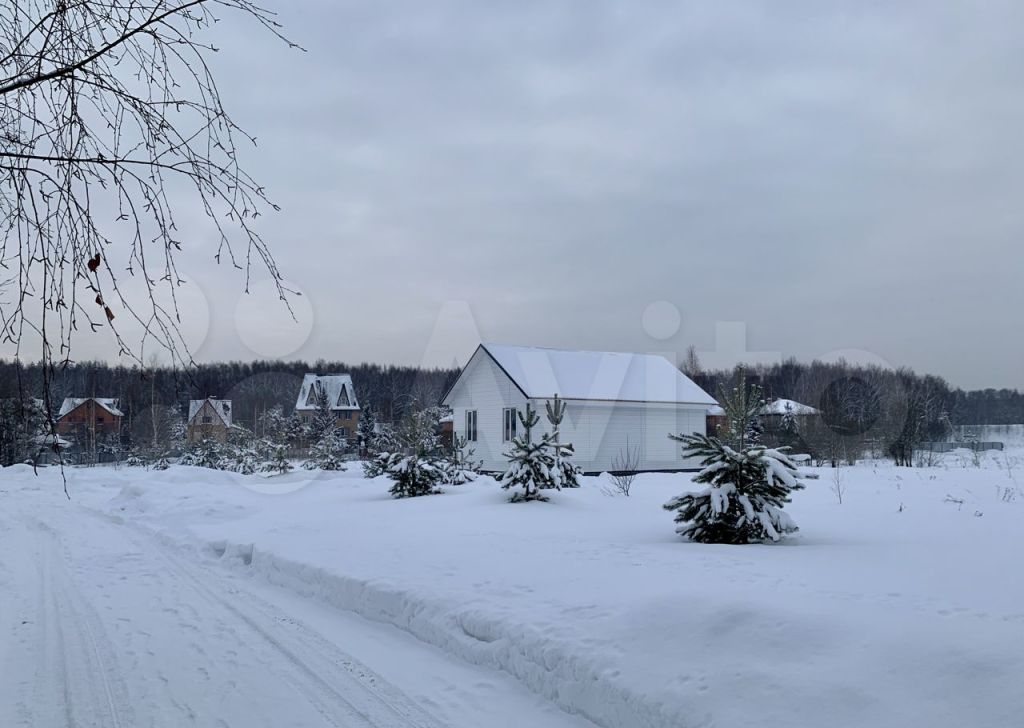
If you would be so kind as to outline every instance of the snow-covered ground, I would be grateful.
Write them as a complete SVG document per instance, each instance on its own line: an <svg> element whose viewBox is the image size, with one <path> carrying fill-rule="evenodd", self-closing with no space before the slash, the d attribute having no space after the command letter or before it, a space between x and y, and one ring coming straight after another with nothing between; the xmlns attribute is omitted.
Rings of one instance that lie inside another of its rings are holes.
<svg viewBox="0 0 1024 728"><path fill-rule="evenodd" d="M987 454L978 468L969 454L947 454L938 468L897 469L883 462L842 469L843 503L839 504L832 470L821 468L788 508L802 531L779 545L711 546L682 542L661 503L690 486L688 474L641 475L628 498L613 495L605 478L587 478L581 490L555 493L550 503L509 504L491 479L449 489L442 495L398 501L388 498L386 480L363 480L358 469L338 474L295 473L269 478L176 467L164 472L102 468L69 470L70 505L62 498L58 471L0 470L0 666L0 725L64 725L31 718L34 701L58 691L59 674L32 675L23 668L64 652L66 671L91 675L66 696L72 706L113 705L122 725L180 725L190 710L199 725L281 725L279 704L302 703L288 725L365 725L586 725L586 720L610 728L784 725L788 728L1009 727L1024 713L1024 579L1020 578L1024 540L1024 452ZM345 703L371 716L365 723L351 722Z"/></svg>

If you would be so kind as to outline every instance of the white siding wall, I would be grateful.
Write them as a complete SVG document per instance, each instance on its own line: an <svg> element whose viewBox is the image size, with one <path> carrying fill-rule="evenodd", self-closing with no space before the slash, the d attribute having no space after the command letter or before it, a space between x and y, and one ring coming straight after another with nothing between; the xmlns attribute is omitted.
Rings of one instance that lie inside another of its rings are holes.
<svg viewBox="0 0 1024 728"><path fill-rule="evenodd" d="M682 458L680 444L668 438L668 434L705 432L706 420L706 408L683 405L628 403L605 403L569 401L561 430L561 439L574 445L576 463L587 472L600 472L612 469L615 457L624 452L627 446L639 449L641 470L667 470L697 468L698 462ZM541 414L543 431L551 431L544 413L544 400L533 402Z"/></svg>
<svg viewBox="0 0 1024 728"><path fill-rule="evenodd" d="M699 466L697 462L683 460L679 443L668 438L669 433L706 432L706 406L628 403L610 403L569 401L561 430L563 442L571 442L575 448L575 462L588 473L612 470L614 458L628 446L640 448L641 470L693 469ZM527 399L486 352L477 351L468 364L461 378L446 400L453 410L455 437L465 436L465 414L467 410L477 410L478 441L469 445L475 450L474 459L482 462L485 470L502 471L508 466L504 453L509 445L503 441L502 409L510 406L525 411ZM540 431L551 431L545 412L545 400L531 400L540 418Z"/></svg>
<svg viewBox="0 0 1024 728"><path fill-rule="evenodd" d="M467 410L477 410L478 441L470 444L469 448L475 450L473 458L482 462L485 470L502 471L508 466L504 453L508 446L502 440L503 433L502 410L507 407L515 407L520 410L525 410L526 400L518 388L486 353L479 349L467 365L465 372L446 400L453 410L454 433L456 437L465 436L465 414Z"/></svg>

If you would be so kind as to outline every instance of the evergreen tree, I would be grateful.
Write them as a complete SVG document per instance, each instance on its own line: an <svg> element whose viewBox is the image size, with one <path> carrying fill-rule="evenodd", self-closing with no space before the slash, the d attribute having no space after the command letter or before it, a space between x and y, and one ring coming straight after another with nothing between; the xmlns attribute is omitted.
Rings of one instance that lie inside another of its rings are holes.
<svg viewBox="0 0 1024 728"><path fill-rule="evenodd" d="M443 482L452 485L462 485L475 479L483 463L472 460L476 450L469 447L468 440L463 436L459 436L454 443L450 455L444 460L444 475Z"/></svg>
<svg viewBox="0 0 1024 728"><path fill-rule="evenodd" d="M303 468L309 470L342 471L346 470L343 460L343 456L347 449L348 443L346 439L342 437L336 428L332 428L317 442L310 448L308 458L303 464Z"/></svg>
<svg viewBox="0 0 1024 728"><path fill-rule="evenodd" d="M570 461L575 452L572 443L562 443L560 437L560 427L565 415L566 403L556 394L553 401L546 401L546 414L552 430L550 437L551 451L554 462L552 470L552 477L555 488L576 488L580 487L579 477L582 471Z"/></svg>
<svg viewBox="0 0 1024 728"><path fill-rule="evenodd" d="M689 540L705 543L743 544L779 540L782 535L797 531L797 526L782 509L790 500L791 492L805 487L798 479L796 465L782 452L755 445L738 451L715 438L700 434L669 436L682 443L684 457L700 457L702 469L693 482L709 485L704 491L685 493L664 504L664 509L676 511L677 532Z"/></svg>
<svg viewBox="0 0 1024 728"><path fill-rule="evenodd" d="M719 391L719 402L725 413L726 420L724 438L727 444L735 449L742 450L758 441L761 431L759 413L764 404L761 388L755 384L748 386L745 366L740 365L735 369L732 387L720 386Z"/></svg>
<svg viewBox="0 0 1024 728"><path fill-rule="evenodd" d="M292 471L293 467L287 457L287 447L283 444L275 444L271 450L270 459L264 463L260 469L264 472L272 472L282 474Z"/></svg>
<svg viewBox="0 0 1024 728"><path fill-rule="evenodd" d="M509 461L509 467L499 481L503 489L522 488L511 496L511 502L540 501L549 500L539 491L551 488L559 489L559 481L553 475L555 464L550 439L546 433L535 442L531 432L539 421L538 415L528 402L525 416L521 411L518 416L522 426L523 434L513 439L512 448L505 454Z"/></svg>
<svg viewBox="0 0 1024 728"><path fill-rule="evenodd" d="M367 403L360 412L359 419L357 425L357 441L358 451L361 456L365 456L370 453L375 433L376 425L376 416L371 404Z"/></svg>
<svg viewBox="0 0 1024 728"><path fill-rule="evenodd" d="M383 459L382 466L384 471L393 482L390 492L395 498L412 497L438 493L437 486L445 473L437 460L429 455L415 452L411 454L394 453L378 456Z"/></svg>
<svg viewBox="0 0 1024 728"><path fill-rule="evenodd" d="M307 440L315 443L322 439L325 435L335 427L337 418L331 407L331 402L324 387L314 384L316 391L314 400L316 409L308 424L306 435Z"/></svg>

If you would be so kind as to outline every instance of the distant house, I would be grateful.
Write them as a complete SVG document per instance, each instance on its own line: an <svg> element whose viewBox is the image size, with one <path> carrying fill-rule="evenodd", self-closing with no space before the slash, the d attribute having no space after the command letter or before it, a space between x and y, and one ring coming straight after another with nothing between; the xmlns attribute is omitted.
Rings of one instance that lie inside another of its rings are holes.
<svg viewBox="0 0 1024 728"><path fill-rule="evenodd" d="M232 405L231 400L206 398L202 400L191 400L189 404L189 413L186 425L186 436L189 443L199 442L205 439L225 442L232 425Z"/></svg>
<svg viewBox="0 0 1024 728"><path fill-rule="evenodd" d="M788 417L793 419L811 417L818 415L819 411L813 407L788 399L779 398L763 406L759 413L761 426L767 434L780 431Z"/></svg>
<svg viewBox="0 0 1024 728"><path fill-rule="evenodd" d="M762 406L758 412L758 417L761 427L765 433L774 434L780 430L784 421L788 417L807 417L817 415L818 410L810 406L788 399L779 398ZM707 409L707 433L717 436L724 436L727 419L725 411L719 405Z"/></svg>
<svg viewBox="0 0 1024 728"><path fill-rule="evenodd" d="M551 431L545 415L545 403L557 394L568 404L561 428L561 440L575 446L575 461L586 473L615 470L619 459L630 450L638 457L638 471L695 469L699 463L682 458L680 444L668 438L668 434L705 432L707 409L717 402L661 355L557 350L483 343L478 347L442 401L453 410L455 437L465 437L477 460L482 460L485 471L503 471L507 466L506 452L522 429L517 415L531 405L541 417L535 435Z"/></svg>
<svg viewBox="0 0 1024 728"><path fill-rule="evenodd" d="M98 444L104 441L112 441L120 436L123 413L119 408L119 400L115 398L67 398L63 401L57 417L56 427L58 435L73 439L81 451L95 452Z"/></svg>
<svg viewBox="0 0 1024 728"><path fill-rule="evenodd" d="M309 373L304 376L295 407L296 414L306 422L316 415L320 398L324 397L335 419L335 425L341 435L350 439L355 438L360 412L360 408L350 374L338 374L320 375Z"/></svg>

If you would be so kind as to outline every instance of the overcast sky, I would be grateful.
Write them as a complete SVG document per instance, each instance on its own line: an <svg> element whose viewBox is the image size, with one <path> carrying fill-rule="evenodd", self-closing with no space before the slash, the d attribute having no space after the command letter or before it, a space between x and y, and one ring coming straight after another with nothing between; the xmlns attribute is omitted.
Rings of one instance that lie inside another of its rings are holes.
<svg viewBox="0 0 1024 728"><path fill-rule="evenodd" d="M410 363L447 361L470 354L476 339L571 348L680 352L693 342L710 363L746 358L847 356L938 373L961 387L1024 386L1024 88L1024 2L1001 2L559 2L266 0L307 53L288 49L244 19L224 12L217 66L226 103L237 121L260 140L242 159L283 209L261 223L287 277L307 295L297 307L300 323L285 332L272 297L240 299L241 279L211 265L209 241L195 240L180 262L199 288L190 305L192 335L200 360L276 356Z"/></svg>

